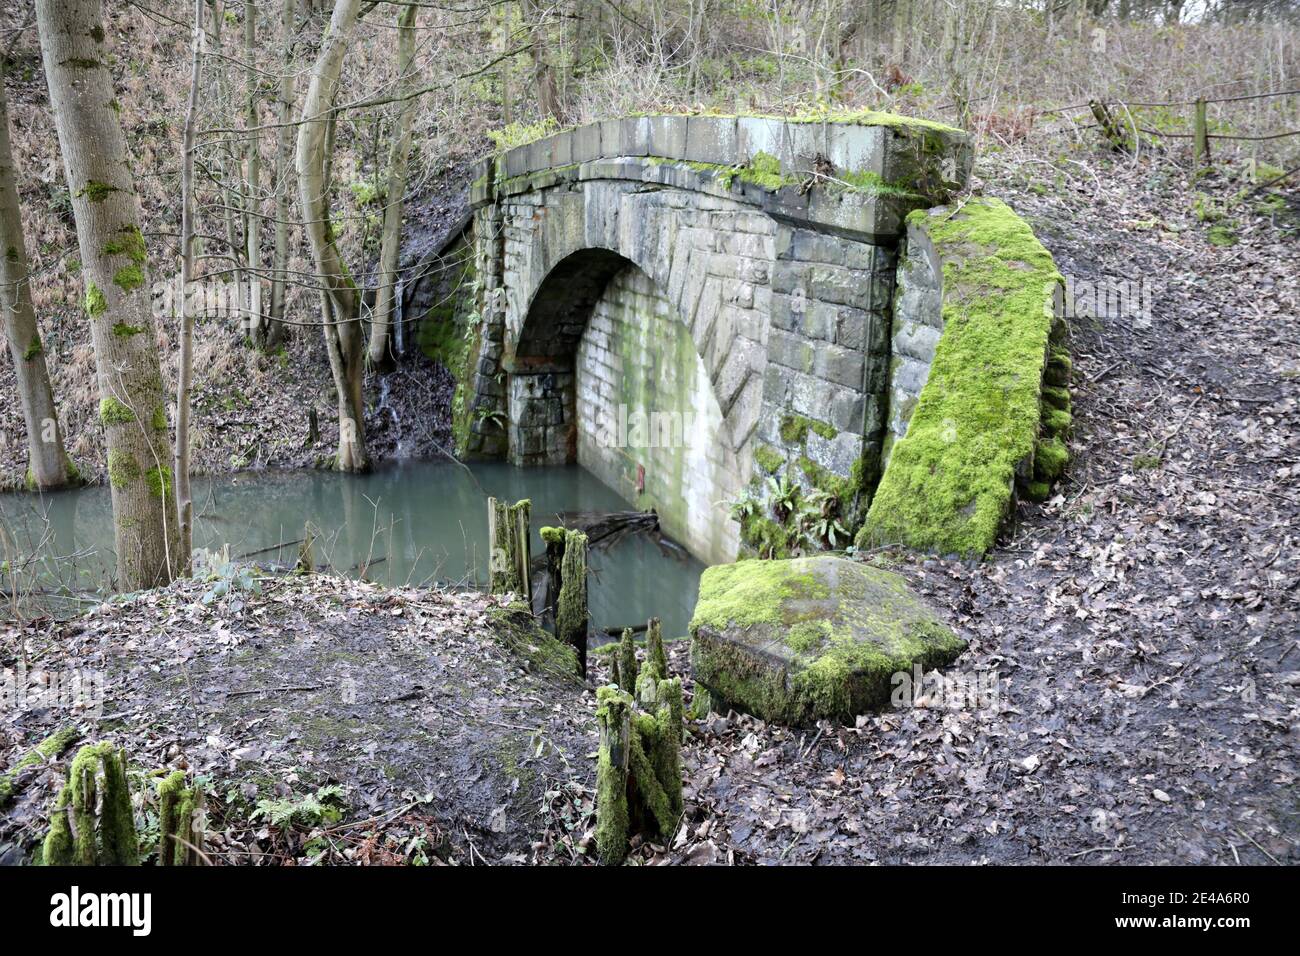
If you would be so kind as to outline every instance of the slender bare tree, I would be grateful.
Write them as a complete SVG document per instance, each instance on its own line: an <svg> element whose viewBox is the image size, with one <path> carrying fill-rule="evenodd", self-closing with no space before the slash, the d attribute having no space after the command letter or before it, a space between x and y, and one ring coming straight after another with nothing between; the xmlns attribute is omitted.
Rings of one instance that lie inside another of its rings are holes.
<svg viewBox="0 0 1300 956"><path fill-rule="evenodd" d="M389 151L389 173L385 197L385 210L382 228L378 286L370 333L369 358L372 365L383 367L391 363L390 349L393 323L396 311L397 275L402 231L401 227L411 145L411 122L417 101L412 94L415 84L415 26L418 7L414 4L407 4L398 12L398 64L400 100Z"/></svg>
<svg viewBox="0 0 1300 956"><path fill-rule="evenodd" d="M284 0L282 8L282 43L278 100L277 149L275 167L276 214L269 314L271 324L267 339L267 347L273 347L283 335L287 287L286 276L289 258L289 221L292 191L290 183L293 169L293 135L292 116L295 93L295 79L292 67L294 38L296 33L296 0Z"/></svg>
<svg viewBox="0 0 1300 956"><path fill-rule="evenodd" d="M2 72L0 72L0 250L0 308L13 362L28 435L29 459L29 485L42 490L61 487L68 483L71 471L65 451L30 289L27 260L10 138L7 105Z"/></svg>
<svg viewBox="0 0 1300 956"><path fill-rule="evenodd" d="M86 287L85 303L96 360L101 419L106 435L108 472L114 515L118 586L129 591L170 582L183 564L176 517L171 448L151 304L145 243L140 228L140 202L135 190L132 161L116 109L100 0L36 0L36 16L46 78L73 208Z"/></svg>
<svg viewBox="0 0 1300 956"><path fill-rule="evenodd" d="M533 80L540 110L543 116L562 122L564 118L558 90L555 67L551 60L549 34L548 10L544 10L539 0L521 0L521 11L529 32L533 67Z"/></svg>
<svg viewBox="0 0 1300 956"><path fill-rule="evenodd" d="M190 422L193 369L194 306L188 293L194 280L195 238L194 157L202 65L203 39L203 0L194 0L194 22L191 52L191 73L183 136L181 179L181 297L180 355L177 389L176 449L175 454L176 498L180 540L185 572L189 571L189 557L192 548L193 508L190 481Z"/></svg>
<svg viewBox="0 0 1300 956"><path fill-rule="evenodd" d="M262 300L261 217L261 162L258 101L257 34L257 6L254 0L244 0L244 55L246 62L246 103L245 177L244 192L245 197L244 222L245 256L248 266L248 284L243 293L247 312L246 319L252 337L256 342L264 343L268 334Z"/></svg>
<svg viewBox="0 0 1300 956"><path fill-rule="evenodd" d="M328 27L310 77L299 127L296 154L296 168L306 231L322 293L322 327L338 399L339 437L335 466L339 471L363 471L369 467L364 438L363 370L366 352L359 311L360 296L339 251L331 223L328 168L335 99L343 61L357 18L361 0L336 0Z"/></svg>

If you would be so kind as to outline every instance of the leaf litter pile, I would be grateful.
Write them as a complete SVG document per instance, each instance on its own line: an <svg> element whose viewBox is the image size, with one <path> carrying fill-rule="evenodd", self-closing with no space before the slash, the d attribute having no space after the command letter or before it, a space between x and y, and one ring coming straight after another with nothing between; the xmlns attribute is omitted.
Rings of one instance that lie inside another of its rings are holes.
<svg viewBox="0 0 1300 956"><path fill-rule="evenodd" d="M949 673L993 676L993 699L952 707L937 696L840 725L787 729L734 713L689 720L684 747L686 814L670 845L633 845L634 863L1294 863L1300 860L1296 782L1300 673L1297 402L1300 397L1300 200L1295 191L1270 193L1267 208L1232 206L1241 185L1223 177L1188 186L1184 172L1149 161L1050 167L1003 158L984 186L1028 217L1066 275L1076 281L1147 280L1152 290L1149 315L1075 301L1071 326L1074 409L1071 473L1045 506L1022 506L1000 549L978 565L883 551L868 557L903 572L971 642ZM75 718L86 739L112 738L128 749L141 820L156 812L144 770L184 767L208 782L212 861L225 864L591 862L595 683L608 677L604 655L595 654L586 687L556 671L483 595L386 589L330 577L265 579L260 597L211 599L200 582L117 600L76 621L12 627L0 637L3 667L61 668L101 668L110 674L102 718ZM23 772L0 822L0 858L15 863L31 850L73 748ZM0 725L0 766L11 767L37 742L70 720L65 711L9 711ZM672 643L671 664L693 698L687 642Z"/></svg>

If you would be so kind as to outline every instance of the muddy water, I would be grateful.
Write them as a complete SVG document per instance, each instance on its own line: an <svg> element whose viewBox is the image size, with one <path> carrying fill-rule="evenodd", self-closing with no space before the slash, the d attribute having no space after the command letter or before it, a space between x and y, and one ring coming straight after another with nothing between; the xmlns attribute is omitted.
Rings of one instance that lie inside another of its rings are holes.
<svg viewBox="0 0 1300 956"><path fill-rule="evenodd" d="M357 477L317 471L253 472L194 481L196 520L195 547L218 551L228 546L232 558L258 553L247 560L293 564L298 545L276 546L302 538L307 522L316 529L316 562L386 585L486 581L486 494L508 499L531 498L535 555L543 552L535 531L545 524L558 524L559 511L622 511L628 507L618 495L582 468L519 469L497 464L474 465L471 470L446 462L409 461ZM60 586L77 591L93 591L110 585L113 538L108 488L97 487L46 495L0 494L0 557L24 568L19 589ZM652 541L637 535L592 556L589 598L594 632L643 622L654 614L663 619L665 635L684 635L696 598L702 564L688 557L668 557ZM3 587L8 593L13 585L6 573Z"/></svg>

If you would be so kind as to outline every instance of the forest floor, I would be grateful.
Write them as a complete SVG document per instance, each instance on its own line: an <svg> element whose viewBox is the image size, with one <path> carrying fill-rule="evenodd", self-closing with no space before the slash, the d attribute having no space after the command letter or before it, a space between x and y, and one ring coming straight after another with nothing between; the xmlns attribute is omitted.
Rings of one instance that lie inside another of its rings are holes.
<svg viewBox="0 0 1300 956"><path fill-rule="evenodd" d="M13 767L29 748L62 726L76 725L84 742L112 740L127 752L139 817L156 836L157 799L151 782L160 768L188 770L207 785L208 838L204 850L216 864L536 862L560 842L545 834L590 817L595 733L593 693L576 678L572 653L496 600L480 594L379 588L361 581L319 576L260 579L257 584L198 579L108 602L81 618L56 624L44 619L0 632L0 647L11 678L26 652L26 681L32 688L52 675L98 674L77 711L33 699L0 715L0 767ZM16 797L0 818L0 863L27 860L48 828L47 816L74 749L19 776Z"/></svg>
<svg viewBox="0 0 1300 956"><path fill-rule="evenodd" d="M1289 863L1300 862L1300 802L1296 785L1300 744L1300 496L1300 431L1300 189L1261 209L1234 210L1236 245L1216 246L1196 209L1235 195L1242 183L1214 178L1189 189L1184 172L1162 164L1116 160L1089 167L1006 162L985 157L986 188L1029 218L1064 273L1076 280L1143 279L1155 287L1152 315L1080 314L1071 322L1075 437L1070 477L1044 506L1021 506L1016 529L979 565L913 557L897 568L949 615L971 646L952 668L964 674L991 668L1001 676L997 705L983 710L910 708L860 718L857 726L788 730L742 716L713 717L687 749L687 820L672 847L645 857L676 862Z"/></svg>
<svg viewBox="0 0 1300 956"><path fill-rule="evenodd" d="M636 846L636 863L1297 863L1300 859L1296 774L1300 737L1300 499L1300 438L1294 426L1300 394L1300 199L1294 191L1207 222L1205 211L1234 197L1241 183L1209 178L1192 187L1172 165L1097 159L1087 166L984 162L985 188L1027 216L1071 280L1144 279L1154 288L1150 315L1104 308L1073 316L1074 463L1054 499L1024 507L997 551L977 564L898 554L884 555L971 643L953 672L997 671L997 699L983 708L910 707L861 716L854 725L786 729L735 713L690 722L684 752L687 813L669 846ZM145 766L183 765L208 773L232 820L217 846L230 862L586 862L592 831L593 686L605 677L600 654L585 687L522 664L492 638L487 599L314 579L267 582L264 595L202 600L211 584L191 583L109 604L79 622L31 627L32 666L115 659L130 677L108 725ZM0 845L30 845L63 761L32 778L0 827ZM313 813L279 829L250 814L272 797L293 805L332 783L346 788L336 820ZM55 716L31 713L4 726L4 766L56 725ZM692 694L686 643L674 642L670 660ZM350 677L359 683L351 704L337 688ZM491 753L469 739L498 733ZM15 641L5 638L5 665L16 659ZM218 709L187 714L199 698ZM436 743L414 747L417 731Z"/></svg>

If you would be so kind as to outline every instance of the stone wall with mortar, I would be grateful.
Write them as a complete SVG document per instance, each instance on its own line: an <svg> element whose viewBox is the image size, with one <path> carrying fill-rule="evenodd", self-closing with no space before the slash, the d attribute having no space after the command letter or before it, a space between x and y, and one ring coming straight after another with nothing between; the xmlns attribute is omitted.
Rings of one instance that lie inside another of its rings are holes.
<svg viewBox="0 0 1300 956"><path fill-rule="evenodd" d="M914 224L909 226L900 248L892 316L891 355L888 394L889 412L882 459L886 464L892 443L904 436L914 407L928 378L936 347L943 330L942 305L942 270L936 251L924 229Z"/></svg>
<svg viewBox="0 0 1300 956"><path fill-rule="evenodd" d="M592 437L581 368L575 363L597 308L625 308L618 294L644 295L616 285L613 300L604 296L609 283L635 266L654 289L656 328L661 306L689 337L721 418L715 441L735 469L684 473L684 481L711 485L681 489L681 496L722 500L732 489L718 474L738 475L757 489L775 472L804 489L833 487L855 518L865 507L879 472L888 406L890 312L897 240L908 210L931 205L964 184L972 155L965 135L947 127L864 113L853 122L790 122L761 117L639 117L593 124L517 148L483 164L472 189L482 323L467 453L532 465L580 461ZM647 393L646 404L670 411L686 396L682 382ZM677 342L664 331L660 345L671 353ZM707 545L708 560L734 557ZM739 526L723 521L733 542Z"/></svg>
<svg viewBox="0 0 1300 956"><path fill-rule="evenodd" d="M710 379L688 331L659 287L635 266L629 266L612 278L594 307L578 348L576 375L577 417L577 461L639 509L657 511L663 531L709 563L730 561L738 551L737 529L725 502L741 492L749 480L724 436L725 424Z"/></svg>

